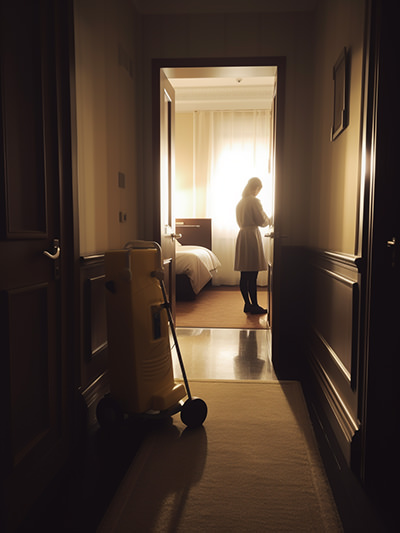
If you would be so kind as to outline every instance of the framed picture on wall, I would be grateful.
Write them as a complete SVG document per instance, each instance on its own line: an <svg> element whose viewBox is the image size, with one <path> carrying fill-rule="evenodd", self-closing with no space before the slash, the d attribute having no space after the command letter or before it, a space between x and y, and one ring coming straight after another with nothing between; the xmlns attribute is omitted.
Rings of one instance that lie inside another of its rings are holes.
<svg viewBox="0 0 400 533"><path fill-rule="evenodd" d="M348 51L344 48L337 60L333 68L334 95L333 108L333 119L331 131L331 141L336 139L348 125Z"/></svg>

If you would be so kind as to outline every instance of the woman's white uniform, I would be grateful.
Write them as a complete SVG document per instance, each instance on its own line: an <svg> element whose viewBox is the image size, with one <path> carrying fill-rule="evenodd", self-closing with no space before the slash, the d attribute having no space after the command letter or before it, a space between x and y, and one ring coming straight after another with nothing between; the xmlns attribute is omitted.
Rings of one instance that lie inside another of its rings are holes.
<svg viewBox="0 0 400 533"><path fill-rule="evenodd" d="M240 228L236 241L235 260L234 270L243 272L248 271L257 271L267 270L267 263L265 258L259 226L264 227L270 224L270 219L263 210L260 200L253 195L249 195L241 199L236 208L236 214L237 222Z"/></svg>

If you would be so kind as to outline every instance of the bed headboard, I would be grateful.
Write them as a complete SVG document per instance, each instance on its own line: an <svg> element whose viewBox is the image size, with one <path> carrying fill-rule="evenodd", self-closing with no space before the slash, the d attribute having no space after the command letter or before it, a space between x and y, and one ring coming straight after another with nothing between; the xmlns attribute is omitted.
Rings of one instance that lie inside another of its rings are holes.
<svg viewBox="0 0 400 533"><path fill-rule="evenodd" d="M211 250L212 248L211 225L211 218L176 218L175 222L176 226L176 234L182 234L182 237L178 241L183 245L194 245L206 247Z"/></svg>

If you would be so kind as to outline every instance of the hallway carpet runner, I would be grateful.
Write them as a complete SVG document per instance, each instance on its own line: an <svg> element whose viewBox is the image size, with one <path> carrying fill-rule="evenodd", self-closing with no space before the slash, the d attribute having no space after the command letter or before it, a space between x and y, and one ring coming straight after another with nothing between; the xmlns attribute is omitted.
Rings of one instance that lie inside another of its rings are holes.
<svg viewBox="0 0 400 533"><path fill-rule="evenodd" d="M178 301L176 307L176 318L175 322L177 327L205 328L256 329L266 329L268 326L268 315L254 315L243 313L243 301L238 287L213 287L205 289L197 295L196 299L192 301ZM258 300L260 305L266 309L268 306L268 292L264 289L259 289L258 294Z"/></svg>
<svg viewBox="0 0 400 533"><path fill-rule="evenodd" d="M177 414L169 424L164 424L155 429L142 446L131 465L99 527L98 532L198 532L334 532L342 530L335 503L322 464L300 384L295 382L196 381L191 384L192 394L205 400L208 406L208 416L203 427L192 430L186 429Z"/></svg>

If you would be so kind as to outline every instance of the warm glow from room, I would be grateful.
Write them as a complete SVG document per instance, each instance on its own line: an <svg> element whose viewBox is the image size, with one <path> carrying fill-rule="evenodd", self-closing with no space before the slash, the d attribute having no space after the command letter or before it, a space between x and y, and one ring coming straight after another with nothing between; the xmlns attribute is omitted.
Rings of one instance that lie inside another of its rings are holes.
<svg viewBox="0 0 400 533"><path fill-rule="evenodd" d="M221 153L216 167L216 171L212 178L211 191L209 195L207 204L208 208L208 216L212 217L214 222L219 228L231 225L234 230L237 230L236 218L235 213L236 205L240 199L243 190L249 178L256 176L260 178L263 183L263 187L258 196L265 210L270 217L272 214L273 205L272 182L271 175L266 172L265 165L255 165L250 168L247 163L251 154L247 154L242 145L238 150L231 146Z"/></svg>

